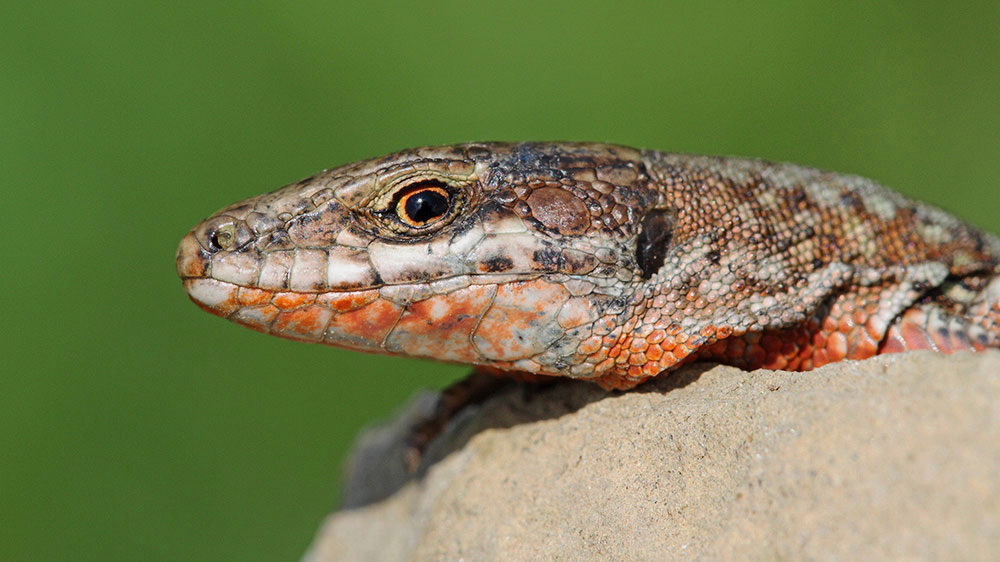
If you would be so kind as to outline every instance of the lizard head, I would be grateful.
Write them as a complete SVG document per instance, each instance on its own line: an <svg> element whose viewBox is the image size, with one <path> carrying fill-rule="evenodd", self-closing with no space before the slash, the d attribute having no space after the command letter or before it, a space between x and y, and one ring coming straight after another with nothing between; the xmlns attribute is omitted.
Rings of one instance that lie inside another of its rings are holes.
<svg viewBox="0 0 1000 562"><path fill-rule="evenodd" d="M517 144L479 143L444 147L419 148L326 171L273 192L227 206L196 226L181 240L176 263L190 298L205 310L257 330L284 337L372 352L416 356L540 374L593 377L615 364L608 352L622 335L634 287L649 275L650 245L636 230L657 202L658 191L646 188L649 181L638 151L622 147L591 144Z"/></svg>

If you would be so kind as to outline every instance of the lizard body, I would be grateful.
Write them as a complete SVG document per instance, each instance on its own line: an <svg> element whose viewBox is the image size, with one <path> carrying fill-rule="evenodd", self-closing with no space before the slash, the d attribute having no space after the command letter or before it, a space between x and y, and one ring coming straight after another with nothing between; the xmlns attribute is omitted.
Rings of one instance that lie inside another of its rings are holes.
<svg viewBox="0 0 1000 562"><path fill-rule="evenodd" d="M591 380L607 388L626 389L692 360L711 360L748 368L807 370L831 362L911 349L933 349L944 353L1000 347L1000 240L934 208L907 199L865 178L758 160L693 156L586 143L472 143L452 146L419 148L332 169L280 189L224 208L185 235L178 250L176 265L191 299L209 312L272 335L370 352L423 357L468 364L498 373L561 376Z"/></svg>

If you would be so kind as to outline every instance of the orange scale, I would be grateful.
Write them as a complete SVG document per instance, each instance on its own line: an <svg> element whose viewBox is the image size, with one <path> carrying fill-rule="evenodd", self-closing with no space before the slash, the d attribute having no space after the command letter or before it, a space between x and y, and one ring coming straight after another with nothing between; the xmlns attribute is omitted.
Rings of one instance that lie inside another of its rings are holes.
<svg viewBox="0 0 1000 562"><path fill-rule="evenodd" d="M656 329L649 334L646 339L650 344L657 344L663 341L666 335L664 330L660 329Z"/></svg>
<svg viewBox="0 0 1000 562"><path fill-rule="evenodd" d="M282 292L280 293L275 293L272 299L272 303L280 309L287 310L299 307L311 303L316 299L316 295L306 293Z"/></svg>
<svg viewBox="0 0 1000 562"><path fill-rule="evenodd" d="M880 347L880 353L899 353L907 350L906 343L901 337L898 330L894 327L891 327L888 332L885 339Z"/></svg>
<svg viewBox="0 0 1000 562"><path fill-rule="evenodd" d="M868 321L864 326L865 333L867 337L875 341L879 341L883 339L885 331L885 329L882 329L876 326L874 322ZM884 327L884 323L880 323Z"/></svg>
<svg viewBox="0 0 1000 562"><path fill-rule="evenodd" d="M271 330L273 334L293 339L316 340L321 340L332 313L328 308L320 306L309 306L289 311L281 312L272 325Z"/></svg>
<svg viewBox="0 0 1000 562"><path fill-rule="evenodd" d="M665 338L660 344L660 347L665 351L671 351L677 346L677 342L673 336Z"/></svg>
<svg viewBox="0 0 1000 562"><path fill-rule="evenodd" d="M367 305L379 298L379 294L378 290L366 290L362 291L342 292L329 292L318 295L316 300L317 304L324 305L336 312L347 312L355 310Z"/></svg>
<svg viewBox="0 0 1000 562"><path fill-rule="evenodd" d="M863 325L866 321L870 315L867 310L860 309L856 309L851 316L855 326L856 325Z"/></svg>
<svg viewBox="0 0 1000 562"><path fill-rule="evenodd" d="M831 331L846 333L849 333L855 327L856 323L855 319L851 315L845 314L836 319L836 324Z"/></svg>
<svg viewBox="0 0 1000 562"><path fill-rule="evenodd" d="M366 348L377 347L396 323L402 311L401 307L388 301L379 299L359 309L337 315L332 318L326 333L327 341L333 345L338 345L340 339L349 341L353 344L360 345Z"/></svg>
<svg viewBox="0 0 1000 562"><path fill-rule="evenodd" d="M777 354L770 357L769 358L762 367L765 368L775 370L786 370L788 363L787 357Z"/></svg>
<svg viewBox="0 0 1000 562"><path fill-rule="evenodd" d="M239 302L245 306L255 306L268 304L273 297L274 293L270 291L249 287L241 287L239 291Z"/></svg>
<svg viewBox="0 0 1000 562"><path fill-rule="evenodd" d="M674 349L673 354L679 361L684 359L693 353L696 350L682 345Z"/></svg>
<svg viewBox="0 0 1000 562"><path fill-rule="evenodd" d="M591 336L580 343L577 350L580 353L588 355L593 354L601 348L601 338L595 336Z"/></svg>
<svg viewBox="0 0 1000 562"><path fill-rule="evenodd" d="M846 357L848 352L848 341L845 334L841 332L833 332L827 339L825 343L826 358L826 362L840 360Z"/></svg>
<svg viewBox="0 0 1000 562"><path fill-rule="evenodd" d="M659 360L659 364L661 369L666 369L677 365L680 361L674 353L669 351L665 351Z"/></svg>
<svg viewBox="0 0 1000 562"><path fill-rule="evenodd" d="M846 358L855 360L868 358L877 354L878 350L877 342L868 337L867 334L858 333L854 341L850 351Z"/></svg>
<svg viewBox="0 0 1000 562"><path fill-rule="evenodd" d="M615 359L610 357L595 365L594 372L603 372L607 371L611 369L615 366Z"/></svg>
<svg viewBox="0 0 1000 562"><path fill-rule="evenodd" d="M829 314L820 320L820 328L823 330L832 331L837 329L839 318L844 315L835 307Z"/></svg>
<svg viewBox="0 0 1000 562"><path fill-rule="evenodd" d="M657 363L653 362L647 362L643 367L642 371L644 376L653 377L657 376L661 371L662 373L662 368Z"/></svg>
<svg viewBox="0 0 1000 562"><path fill-rule="evenodd" d="M815 332L812 337L812 344L814 348L821 348L825 347L829 334L835 332L832 330L825 330Z"/></svg>
<svg viewBox="0 0 1000 562"><path fill-rule="evenodd" d="M629 349L634 352L643 352L650 346L646 339L639 337L641 338L632 338L632 339L628 346Z"/></svg>
<svg viewBox="0 0 1000 562"><path fill-rule="evenodd" d="M471 287L445 295L441 295L411 304L400 318L386 342L386 346L394 351L401 350L408 355L434 357L441 360L471 363L482 360L480 353L471 343L471 335L476 329L483 313L490 304L491 291L480 287Z"/></svg>

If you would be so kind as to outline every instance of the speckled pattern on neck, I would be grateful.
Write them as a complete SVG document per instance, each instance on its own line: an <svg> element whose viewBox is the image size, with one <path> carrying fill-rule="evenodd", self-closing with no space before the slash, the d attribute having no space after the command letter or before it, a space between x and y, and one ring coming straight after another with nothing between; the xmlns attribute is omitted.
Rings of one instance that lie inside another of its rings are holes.
<svg viewBox="0 0 1000 562"><path fill-rule="evenodd" d="M177 269L192 300L207 311L272 335L370 352L430 358L502 371L593 380L607 388L627 388L697 358L748 368L806 370L831 362L911 349L974 350L1000 346L1000 240L934 208L908 200L868 179L759 160L684 155L589 143L474 143L413 149L332 169L269 193L227 206L185 235L177 252Z"/></svg>

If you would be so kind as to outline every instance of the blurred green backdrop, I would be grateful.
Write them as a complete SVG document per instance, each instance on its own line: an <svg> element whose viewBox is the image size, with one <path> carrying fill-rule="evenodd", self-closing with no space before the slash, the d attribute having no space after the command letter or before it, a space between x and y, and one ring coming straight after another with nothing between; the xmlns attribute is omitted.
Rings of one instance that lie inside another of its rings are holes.
<svg viewBox="0 0 1000 562"><path fill-rule="evenodd" d="M938 3L729 2L681 4L627 1L394 3L282 2L8 2L1 8L0 153L3 186L3 365L0 381L0 560L285 560L297 558L336 499L340 465L355 432L396 409L419 387L439 387L463 375L462 368L356 354L262 336L206 315L188 302L173 270L175 244L191 225L227 203L280 186L324 168L410 146L476 140L597 140L679 151L761 156L867 175L997 232L1000 165L1000 6L990 1L947 7Z"/></svg>

